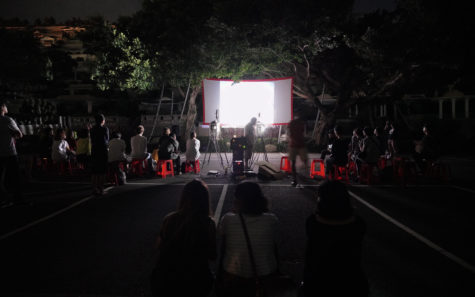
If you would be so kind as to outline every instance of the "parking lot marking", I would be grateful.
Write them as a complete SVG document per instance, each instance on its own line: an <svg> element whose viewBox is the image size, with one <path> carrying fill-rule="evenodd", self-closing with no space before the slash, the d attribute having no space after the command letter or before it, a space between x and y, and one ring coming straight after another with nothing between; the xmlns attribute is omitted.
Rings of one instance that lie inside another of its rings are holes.
<svg viewBox="0 0 475 297"><path fill-rule="evenodd" d="M228 184L225 184L223 187L218 203L215 213L214 218L215 223L218 225L221 214L228 187Z"/></svg>
<svg viewBox="0 0 475 297"><path fill-rule="evenodd" d="M453 188L464 191L471 193L474 193L475 195L475 190L471 189L458 186L452 185L452 189Z"/></svg>
<svg viewBox="0 0 475 297"><path fill-rule="evenodd" d="M90 195L72 204L49 215L34 221L26 225L9 232L0 236L0 241L26 230L34 226L46 221L59 215L73 208L86 202L95 197L94 195ZM109 187L104 189L105 193L113 187Z"/></svg>
<svg viewBox="0 0 475 297"><path fill-rule="evenodd" d="M350 191L349 190L349 194L358 201L381 216L385 219L390 222L428 246L446 257L460 265L475 274L475 266L468 263L462 259L444 249L428 239L410 228L391 217L387 214L377 208L369 203L359 196Z"/></svg>
<svg viewBox="0 0 475 297"><path fill-rule="evenodd" d="M141 185L146 186L162 186L166 185L171 186L183 186L187 184L185 183L169 183L169 184L161 182L159 183L155 183L149 182L151 183L145 182L130 182L125 185L132 185L137 186ZM290 184L271 184L263 183L265 184L260 183L259 185L262 187L292 187L292 185ZM208 186L218 186L231 185L235 185L232 183L207 183ZM302 187L317 187L320 185L314 184L301 184Z"/></svg>

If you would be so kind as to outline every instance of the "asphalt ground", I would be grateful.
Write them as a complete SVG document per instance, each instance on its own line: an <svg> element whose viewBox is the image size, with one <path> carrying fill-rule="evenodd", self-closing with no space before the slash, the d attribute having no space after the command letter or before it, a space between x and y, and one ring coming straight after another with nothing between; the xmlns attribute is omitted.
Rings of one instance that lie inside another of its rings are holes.
<svg viewBox="0 0 475 297"><path fill-rule="evenodd" d="M134 180L124 186L109 189L105 197L95 198L89 195L90 189L87 184L67 181L34 183L26 192L29 204L0 210L0 273L1 277L0 296L150 296L148 279L157 255L155 244L163 217L176 208L183 185L194 176L187 175L165 180L155 179ZM475 238L475 218L472 214L475 206L475 195L470 185L459 186L431 184L404 187L394 186L349 186L356 211L367 223L367 232L363 245L363 267L368 277L372 296L475 296ZM280 253L283 271L290 274L297 281L301 279L305 248L305 220L315 209L315 194L319 182L307 181L303 188L290 188L288 178L278 182L260 183L270 203L270 209L278 216L280 223ZM226 177L203 176L210 189L212 209L216 219L231 210L235 183Z"/></svg>

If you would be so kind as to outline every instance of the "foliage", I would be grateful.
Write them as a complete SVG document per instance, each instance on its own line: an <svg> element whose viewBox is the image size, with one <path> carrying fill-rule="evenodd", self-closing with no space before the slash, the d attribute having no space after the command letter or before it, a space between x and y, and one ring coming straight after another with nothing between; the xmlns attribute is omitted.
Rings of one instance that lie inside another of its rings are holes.
<svg viewBox="0 0 475 297"><path fill-rule="evenodd" d="M142 91L147 90L153 90L157 85L155 69L156 65L153 59L148 57L143 44L137 37L133 38L129 38L126 34L115 29L111 29L112 41L109 48L98 57L98 63L95 72L92 76L92 79L97 81L98 87L102 90L107 90L111 88L118 87L122 90L130 89Z"/></svg>

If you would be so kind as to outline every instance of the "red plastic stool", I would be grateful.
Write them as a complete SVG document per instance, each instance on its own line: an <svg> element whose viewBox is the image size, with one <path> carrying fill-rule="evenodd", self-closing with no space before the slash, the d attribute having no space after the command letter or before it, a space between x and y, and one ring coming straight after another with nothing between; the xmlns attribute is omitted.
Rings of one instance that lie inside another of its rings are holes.
<svg viewBox="0 0 475 297"><path fill-rule="evenodd" d="M72 168L70 160L63 160L65 161L60 161L58 162L54 161L55 168L59 171L59 175L63 175L67 173L70 175L72 175Z"/></svg>
<svg viewBox="0 0 475 297"><path fill-rule="evenodd" d="M118 173L116 169L119 168L123 171L125 170L125 166L124 162L119 162L115 161L117 162L112 162L108 163L108 166L107 179L112 182L113 185L119 186L119 178Z"/></svg>
<svg viewBox="0 0 475 297"><path fill-rule="evenodd" d="M185 169L185 173L194 172L196 175L196 173L200 173L200 164L199 160L194 160L196 161L186 161Z"/></svg>
<svg viewBox="0 0 475 297"><path fill-rule="evenodd" d="M131 172L136 175L139 176L143 176L144 174L144 168L147 167L147 163L145 159L134 159L131 163Z"/></svg>
<svg viewBox="0 0 475 297"><path fill-rule="evenodd" d="M291 165L289 160L287 156L283 156L281 159L280 166L280 170L285 171L283 172L291 173Z"/></svg>
<svg viewBox="0 0 475 297"><path fill-rule="evenodd" d="M363 163L361 167L360 180L361 183L365 183L369 185L374 184L379 182L379 176L374 176L373 172L375 168L379 168L378 165L369 164L367 163Z"/></svg>
<svg viewBox="0 0 475 297"><path fill-rule="evenodd" d="M380 158L378 160L377 165L379 169L383 170L387 165L387 161L386 156L380 156Z"/></svg>
<svg viewBox="0 0 475 297"><path fill-rule="evenodd" d="M324 161L321 159L313 159L311 165L310 173L310 177L313 178L316 176L319 176L323 178L325 177L325 170ZM318 171L317 168L317 164L318 166Z"/></svg>
<svg viewBox="0 0 475 297"><path fill-rule="evenodd" d="M344 166L333 165L334 171L333 169L333 174L330 178L334 180L344 181L347 183L349 183L349 171L345 164Z"/></svg>
<svg viewBox="0 0 475 297"><path fill-rule="evenodd" d="M173 162L170 158L169 160L158 160L157 167L157 175L159 175L163 178L166 178L167 175L171 175L174 176ZM170 169L167 168L169 167Z"/></svg>

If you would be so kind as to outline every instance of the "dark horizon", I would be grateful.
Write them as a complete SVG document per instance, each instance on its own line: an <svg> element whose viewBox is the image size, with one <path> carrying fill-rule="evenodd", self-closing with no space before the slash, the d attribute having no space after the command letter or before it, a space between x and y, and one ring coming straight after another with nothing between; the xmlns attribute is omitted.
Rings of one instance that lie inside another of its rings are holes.
<svg viewBox="0 0 475 297"><path fill-rule="evenodd" d="M41 2L34 0L17 0L19 1L0 2L0 18L7 19L16 18L28 20L30 23L39 18L52 17L58 22L62 22L74 18L79 18L84 19L88 17L101 15L106 19L110 21L116 21L119 16L130 16L140 9L143 0L104 0L100 1L88 0L77 1L71 0L46 0ZM354 9L355 13L363 13L373 11L379 9L384 10L392 10L395 6L394 0L355 0Z"/></svg>

